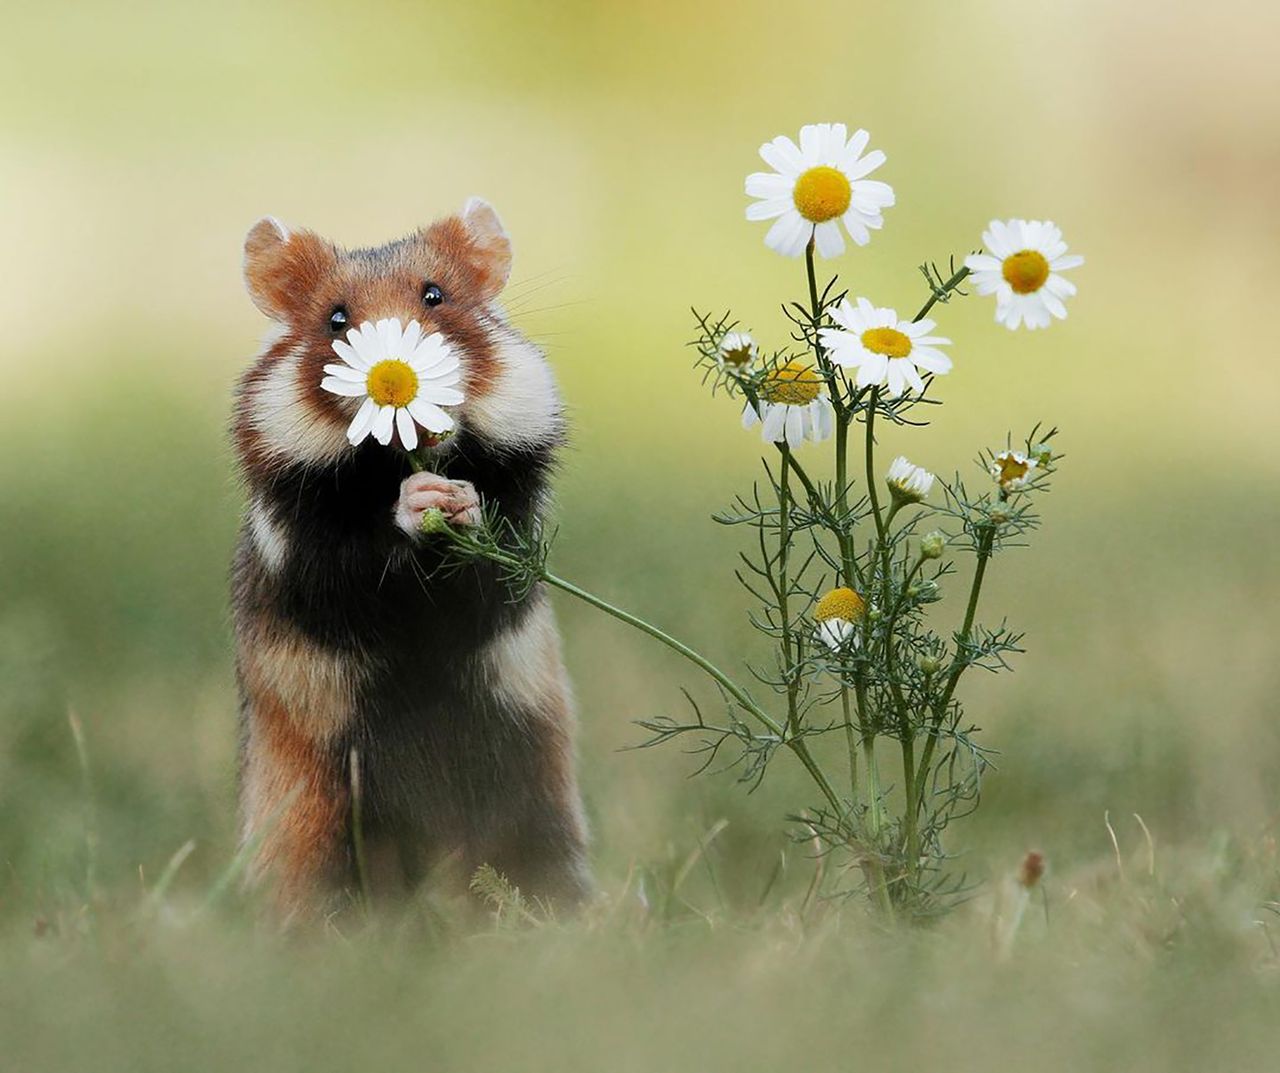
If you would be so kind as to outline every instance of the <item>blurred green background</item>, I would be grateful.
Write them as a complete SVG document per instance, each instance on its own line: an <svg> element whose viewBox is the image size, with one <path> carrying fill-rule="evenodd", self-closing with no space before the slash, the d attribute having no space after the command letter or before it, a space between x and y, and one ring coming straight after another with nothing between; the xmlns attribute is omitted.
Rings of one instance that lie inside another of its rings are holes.
<svg viewBox="0 0 1280 1073"><path fill-rule="evenodd" d="M234 853L234 709L225 578L240 502L226 435L231 386L266 328L239 281L243 232L265 212L355 246L382 242L482 194L496 204L515 240L514 319L549 350L572 413L573 439L560 484L558 571L668 627L726 665L760 652L730 574L738 543L707 516L755 479L760 443L690 373L690 307L733 311L767 345L785 338L779 301L803 294L803 267L764 248L764 226L744 222L742 184L762 140L819 120L868 127L899 199L871 244L829 264L853 290L908 311L925 297L916 264L972 249L992 216L1052 217L1086 260L1067 322L1035 335L998 328L989 302L973 297L940 310L956 361L931 429L886 433L883 447L945 474L1040 419L1061 425L1067 457L1034 548L999 561L985 610L1029 631L1017 676L968 682L970 710L1001 754L980 815L952 833L974 875L1002 876L1032 844L1048 853L1059 902L1111 851L1102 815L1109 809L1129 841L1139 812L1161 845L1257 844L1275 832L1280 758L1275 610L1279 596L1280 454L1274 449L1280 358L1268 317L1279 268L1280 9L1265 3L804 3L246 3L93 2L9 6L0 90L0 864L6 959L40 972L10 976L34 1056L65 1012L40 1000L69 985L29 945L33 924L83 898L85 801L91 799L101 885L129 900L188 838L197 841L178 886L203 890ZM638 738L630 720L678 711L694 673L638 635L565 604L561 618L582 714L582 766L603 885L617 890L631 866L681 859L718 818L731 821L710 852L730 907L753 906L781 849L797 783L781 768L749 799L730 779L692 781L677 751L618 752ZM113 1024L97 966L80 979L85 1032ZM192 1021L151 995L174 1039L231 1000L214 987ZM66 712L84 721L94 792L85 799ZM164 954L135 972L145 980L207 969ZM269 968L229 961L211 976L243 970L274 995ZM645 979L680 977L680 955L665 950ZM675 1068L631 1051L611 1068ZM793 852L794 882L803 890L809 866Z"/></svg>

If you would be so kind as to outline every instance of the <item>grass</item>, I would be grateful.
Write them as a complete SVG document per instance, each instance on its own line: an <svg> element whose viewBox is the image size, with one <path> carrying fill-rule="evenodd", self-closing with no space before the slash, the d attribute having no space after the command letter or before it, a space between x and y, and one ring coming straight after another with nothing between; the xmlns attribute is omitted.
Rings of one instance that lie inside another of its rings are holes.
<svg viewBox="0 0 1280 1073"><path fill-rule="evenodd" d="M417 1068L590 1070L844 1068L864 1062L979 1070L1031 1063L1045 1069L1264 1069L1275 1046L1280 886L1273 799L1278 729L1268 714L1276 673L1257 657L1276 583L1274 563L1207 510L1192 518L1102 498L1082 520L1069 464L1038 548L1000 564L991 600L1030 628L1030 650L1014 678L971 683L973 707L1001 755L979 815L954 829L957 865L983 884L974 901L929 930L886 935L857 905L829 897L843 882L785 832L801 781L783 765L750 797L729 778L686 780L691 762L674 751L618 752L640 738L630 720L673 709L682 683L706 691L669 653L569 602L559 607L583 713L583 773L595 830L602 901L580 920L548 922L522 907L482 920L431 894L386 917L344 916L321 934L285 940L263 928L235 882L232 695L221 575L238 508L216 442L215 408L173 395L166 451L138 451L127 405L91 410L67 458L97 452L105 479L87 481L61 517L46 492L64 460L54 450L43 471L11 459L1 477L24 527L3 537L8 573L0 699L0 1029L9 1069ZM751 643L705 505L726 493L721 459L689 466L677 492L576 455L566 474L557 567L702 643L717 660L736 661ZM1006 959L992 941L994 904L1025 850L1045 851L1051 867ZM628 486L630 511L609 506L608 488ZM753 450L746 444L731 463L746 480ZM1091 540L1096 514L1122 520ZM1217 490L1223 512L1243 490Z"/></svg>

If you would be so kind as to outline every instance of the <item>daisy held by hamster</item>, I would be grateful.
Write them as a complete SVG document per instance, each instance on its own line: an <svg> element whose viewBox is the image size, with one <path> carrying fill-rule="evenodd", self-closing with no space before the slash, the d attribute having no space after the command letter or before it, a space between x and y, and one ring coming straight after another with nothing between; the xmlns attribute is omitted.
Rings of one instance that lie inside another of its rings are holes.
<svg viewBox="0 0 1280 1073"><path fill-rule="evenodd" d="M269 344L240 380L232 433L249 499L231 574L237 674L241 703L240 790L243 838L257 846L250 873L288 915L318 914L339 906L356 884L350 757L358 757L362 840L368 885L379 895L410 889L434 870L464 877L489 863L528 895L571 904L590 893L585 824L574 771L572 702L550 603L539 586L514 603L491 563L441 571L442 544L419 532L424 511L437 509L455 526L477 521L480 499L519 525L542 512L564 424L558 391L543 355L507 322L497 302L512 263L509 240L492 206L473 198L462 211L383 247L348 250L267 217L252 228L245 242L245 280L256 306L276 323ZM407 452L420 438L428 447L428 471L414 473Z"/></svg>

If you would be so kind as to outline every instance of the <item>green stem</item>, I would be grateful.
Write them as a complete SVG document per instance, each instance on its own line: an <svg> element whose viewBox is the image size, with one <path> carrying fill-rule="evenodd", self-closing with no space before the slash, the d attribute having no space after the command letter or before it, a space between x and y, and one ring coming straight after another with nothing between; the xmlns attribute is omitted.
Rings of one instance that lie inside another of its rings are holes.
<svg viewBox="0 0 1280 1073"><path fill-rule="evenodd" d="M842 681L840 691L847 750L848 754L851 801L856 802L858 798L858 771L857 738L852 718L848 686Z"/></svg>
<svg viewBox="0 0 1280 1073"><path fill-rule="evenodd" d="M730 697L793 751L809 772L836 816L843 814L843 806L826 776L812 756L802 738L789 737L784 728L774 720L734 681L704 656L655 626L556 575L543 571L540 576L547 584L571 595L654 638L698 667L721 686ZM521 565L515 557L500 557L510 565Z"/></svg>
<svg viewBox="0 0 1280 1073"><path fill-rule="evenodd" d="M969 642L986 568L992 553L995 534L995 527L988 525L979 539L975 572L971 587L963 625L957 639L957 649L955 659L939 702L933 706L933 716L917 772L911 807L917 811L922 807L930 766L936 747L937 738L949 704L961 676L967 664L960 659L961 651Z"/></svg>
<svg viewBox="0 0 1280 1073"><path fill-rule="evenodd" d="M933 306L940 300L943 295L949 295L969 274L970 269L962 265L942 286L939 291L935 291L913 319L913 323L917 322L924 318Z"/></svg>
<svg viewBox="0 0 1280 1073"><path fill-rule="evenodd" d="M783 674L786 684L787 706L787 725L793 735L798 732L798 675L795 669L799 661L793 658L796 654L793 643L789 611L789 592L788 561L791 536L790 527L791 517L790 470L789 462L791 455L789 447L786 443L779 445L783 460L779 483L779 546L778 569L779 581L777 590L781 625L781 641L783 657Z"/></svg>

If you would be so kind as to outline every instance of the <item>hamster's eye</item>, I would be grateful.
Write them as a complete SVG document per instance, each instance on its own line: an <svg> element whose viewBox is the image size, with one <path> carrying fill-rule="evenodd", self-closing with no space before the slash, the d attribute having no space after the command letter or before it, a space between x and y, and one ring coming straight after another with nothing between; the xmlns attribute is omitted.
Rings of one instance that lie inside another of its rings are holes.
<svg viewBox="0 0 1280 1073"><path fill-rule="evenodd" d="M436 283L429 282L424 285L422 293L422 299L425 305L429 307L434 307L439 305L444 302L445 298L443 291Z"/></svg>
<svg viewBox="0 0 1280 1073"><path fill-rule="evenodd" d="M328 320L328 327L330 332L334 334L339 334L346 330L348 326L349 318L348 312L344 306L338 305L331 313Z"/></svg>

